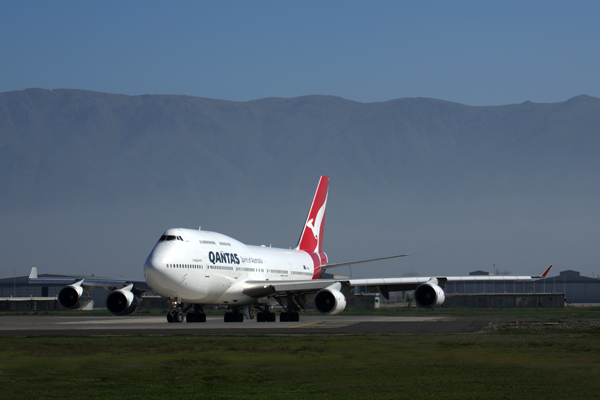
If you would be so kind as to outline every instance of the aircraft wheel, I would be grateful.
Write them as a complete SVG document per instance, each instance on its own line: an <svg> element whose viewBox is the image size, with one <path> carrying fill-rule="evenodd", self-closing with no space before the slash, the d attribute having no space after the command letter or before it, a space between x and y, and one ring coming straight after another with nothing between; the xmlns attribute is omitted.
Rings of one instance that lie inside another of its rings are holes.
<svg viewBox="0 0 600 400"><path fill-rule="evenodd" d="M170 311L167 315L167 320L169 323L173 323L174 322L174 318L172 313Z"/></svg>
<svg viewBox="0 0 600 400"><path fill-rule="evenodd" d="M299 322L299 313L295 312L292 312L291 311L289 320L292 322Z"/></svg>
<svg viewBox="0 0 600 400"><path fill-rule="evenodd" d="M224 321L225 323L232 322L234 321L233 317L233 313L228 312L224 314Z"/></svg>
<svg viewBox="0 0 600 400"><path fill-rule="evenodd" d="M286 312L281 312L280 315L280 322L289 322L289 314Z"/></svg>
<svg viewBox="0 0 600 400"><path fill-rule="evenodd" d="M188 323L197 322L196 315L195 313L187 313L186 318L186 322Z"/></svg>
<svg viewBox="0 0 600 400"><path fill-rule="evenodd" d="M195 321L198 322L205 323L206 321L206 314L204 313L198 313L196 316L197 320Z"/></svg>
<svg viewBox="0 0 600 400"><path fill-rule="evenodd" d="M241 313L236 313L234 314L235 316L235 322L243 322L244 320L244 315Z"/></svg>
<svg viewBox="0 0 600 400"><path fill-rule="evenodd" d="M267 318L266 313L260 312L256 315L257 322L266 322Z"/></svg>
<svg viewBox="0 0 600 400"><path fill-rule="evenodd" d="M174 321L178 323L182 323L184 320L184 314L182 312L178 311L179 312L175 312L174 319Z"/></svg>

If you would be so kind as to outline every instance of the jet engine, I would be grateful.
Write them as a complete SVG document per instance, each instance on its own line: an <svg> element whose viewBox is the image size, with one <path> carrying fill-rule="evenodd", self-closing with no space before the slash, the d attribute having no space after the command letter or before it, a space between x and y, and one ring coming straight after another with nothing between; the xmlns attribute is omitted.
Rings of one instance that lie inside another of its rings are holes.
<svg viewBox="0 0 600 400"><path fill-rule="evenodd" d="M314 300L315 308L321 313L327 315L332 315L341 313L345 309L346 303L346 299L344 295L338 290L341 285L337 284L339 285L336 289L335 285L322 289L314 295Z"/></svg>
<svg viewBox="0 0 600 400"><path fill-rule="evenodd" d="M136 297L129 289L129 287L119 289L112 292L108 295L106 302L107 308L112 314L117 315L128 315L132 313L136 310L139 303Z"/></svg>
<svg viewBox="0 0 600 400"><path fill-rule="evenodd" d="M419 306L427 308L431 308L440 307L444 303L445 299L445 294L442 288L436 284L430 282L426 282L417 287L414 293L415 300Z"/></svg>
<svg viewBox="0 0 600 400"><path fill-rule="evenodd" d="M79 284L74 284L65 287L59 292L58 296L58 300L61 306L67 309L76 310L82 309L88 305L92 300L90 293L86 290Z"/></svg>

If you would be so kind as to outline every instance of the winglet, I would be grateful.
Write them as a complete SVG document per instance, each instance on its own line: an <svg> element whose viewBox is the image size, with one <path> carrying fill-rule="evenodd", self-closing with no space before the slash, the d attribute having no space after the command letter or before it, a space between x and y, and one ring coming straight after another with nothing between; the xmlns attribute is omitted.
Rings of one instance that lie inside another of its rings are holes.
<svg viewBox="0 0 600 400"><path fill-rule="evenodd" d="M551 264L545 271L542 275L534 276L531 277L533 278L545 278L548 273L552 267L553 265Z"/></svg>
<svg viewBox="0 0 600 400"><path fill-rule="evenodd" d="M36 279L38 278L37 269L36 267L32 267L30 274L28 278L29 279Z"/></svg>

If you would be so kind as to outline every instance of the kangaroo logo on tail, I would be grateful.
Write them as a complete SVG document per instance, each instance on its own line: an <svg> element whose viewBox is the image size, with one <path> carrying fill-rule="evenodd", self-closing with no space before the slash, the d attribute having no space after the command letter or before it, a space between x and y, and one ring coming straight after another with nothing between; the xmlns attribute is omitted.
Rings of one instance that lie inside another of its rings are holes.
<svg viewBox="0 0 600 400"><path fill-rule="evenodd" d="M311 253L322 252L322 245L328 190L329 178L323 175L320 180L304 227L300 239L296 248Z"/></svg>

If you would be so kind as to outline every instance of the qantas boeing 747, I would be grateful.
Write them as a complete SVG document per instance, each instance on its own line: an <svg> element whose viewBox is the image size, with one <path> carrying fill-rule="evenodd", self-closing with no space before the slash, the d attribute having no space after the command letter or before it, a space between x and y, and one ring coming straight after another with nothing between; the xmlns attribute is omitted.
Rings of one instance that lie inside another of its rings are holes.
<svg viewBox="0 0 600 400"><path fill-rule="evenodd" d="M310 302L322 314L329 315L341 313L346 308L346 297L355 286L366 286L372 292L377 292L389 299L389 292L414 290L415 300L420 307L432 308L441 306L446 298L443 289L445 282L467 280L496 281L511 281L545 277L551 266L540 276L497 276L381 278L373 279L322 279L323 273L330 268L406 256L407 254L337 263L330 263L327 256L322 250L324 226L328 194L329 178L323 175L320 180L297 246L293 250L247 245L222 234L208 231L178 228L166 230L148 256L144 265L145 282L90 278L43 278L37 276L37 268L32 268L29 283L62 283L68 285L59 292L58 299L61 305L68 309L81 309L90 303L93 287L103 287L111 292L107 299L107 309L115 315L128 315L135 311L144 293L153 293L171 300L172 308L167 315L168 322L206 322L206 316L203 307L207 305L226 305L229 311L224 314L224 322L239 322L256 317L257 322L273 322L277 319L272 307L279 304L283 308L279 321L299 321L299 310L307 310Z"/></svg>

